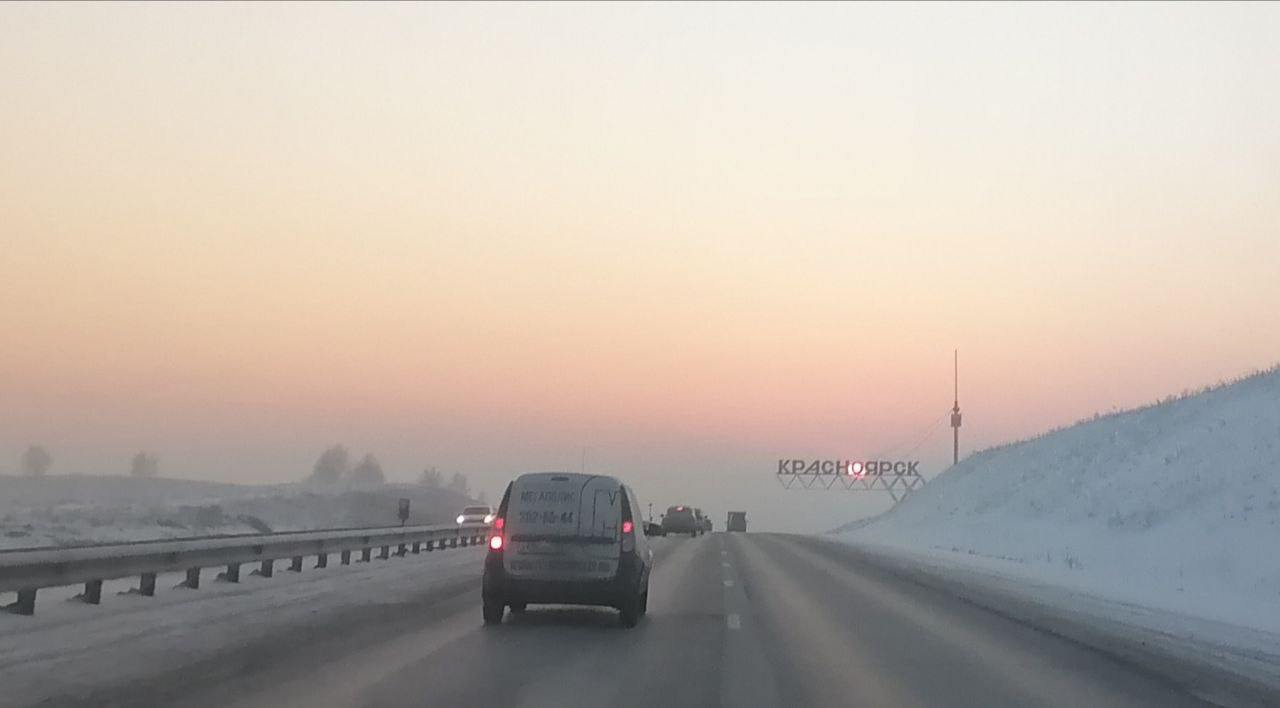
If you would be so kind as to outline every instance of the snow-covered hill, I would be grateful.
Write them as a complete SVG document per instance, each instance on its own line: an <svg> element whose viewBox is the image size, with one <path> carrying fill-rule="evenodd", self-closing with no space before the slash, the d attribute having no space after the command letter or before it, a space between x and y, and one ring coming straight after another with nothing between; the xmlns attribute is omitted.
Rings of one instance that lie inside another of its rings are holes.
<svg viewBox="0 0 1280 708"><path fill-rule="evenodd" d="M1030 440L977 453L932 480L924 489L876 520L837 531L850 542L889 546L906 551L926 551L943 560L984 566L1010 575L1051 582L1125 601L1280 631L1280 368L1199 394L1092 420Z"/></svg>
<svg viewBox="0 0 1280 708"><path fill-rule="evenodd" d="M208 535L387 525L398 524L398 499L405 496L411 500L411 524L446 523L471 500L454 492L415 485L385 485L374 488L323 493L302 485L255 486L172 479L147 479L113 476L59 475L39 478L0 476L0 549L140 540Z"/></svg>

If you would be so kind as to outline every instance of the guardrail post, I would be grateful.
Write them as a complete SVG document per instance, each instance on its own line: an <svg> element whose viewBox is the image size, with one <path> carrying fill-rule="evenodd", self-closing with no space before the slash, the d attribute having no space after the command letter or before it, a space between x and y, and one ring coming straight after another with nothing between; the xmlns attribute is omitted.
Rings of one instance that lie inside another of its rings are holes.
<svg viewBox="0 0 1280 708"><path fill-rule="evenodd" d="M426 551L431 552L434 550L434 546L435 544L433 540L429 540L425 542L425 547Z"/></svg>
<svg viewBox="0 0 1280 708"><path fill-rule="evenodd" d="M351 550L343 550L340 554L340 563L343 565L349 565L351 562Z"/></svg>
<svg viewBox="0 0 1280 708"><path fill-rule="evenodd" d="M240 563L229 563L226 567L224 579L228 582L235 583L240 583Z"/></svg>
<svg viewBox="0 0 1280 708"><path fill-rule="evenodd" d="M315 568L327 568L328 553L320 553L317 557Z"/></svg>
<svg viewBox="0 0 1280 708"><path fill-rule="evenodd" d="M415 541L412 545L412 554L419 554L421 550L421 541Z"/></svg>
<svg viewBox="0 0 1280 708"><path fill-rule="evenodd" d="M16 614L29 616L34 614L36 594L37 590L34 587L29 589L20 589L17 594L17 601L5 608Z"/></svg>
<svg viewBox="0 0 1280 708"><path fill-rule="evenodd" d="M453 537L450 541L450 547L454 548L458 547L459 543L459 539L457 537Z"/></svg>
<svg viewBox="0 0 1280 708"><path fill-rule="evenodd" d="M200 575L201 569L198 567L186 569L186 579L183 584L186 587L192 589L198 589L200 584Z"/></svg>
<svg viewBox="0 0 1280 708"><path fill-rule="evenodd" d="M361 562L369 562L372 557L372 548L362 548Z"/></svg>
<svg viewBox="0 0 1280 708"><path fill-rule="evenodd" d="M383 546L381 545L379 559L387 559L390 557L389 548L388 544Z"/></svg>
<svg viewBox="0 0 1280 708"><path fill-rule="evenodd" d="M101 600L101 593L103 581L99 579L86 581L81 599L86 603L91 604L100 604Z"/></svg>
<svg viewBox="0 0 1280 708"><path fill-rule="evenodd" d="M398 545L397 556L403 557L408 553L406 544L402 543Z"/></svg>
<svg viewBox="0 0 1280 708"><path fill-rule="evenodd" d="M265 578L269 578L273 577L274 571L274 560L263 560L260 567L260 575Z"/></svg>
<svg viewBox="0 0 1280 708"><path fill-rule="evenodd" d="M290 570L292 572L301 572L303 569L303 556L294 556L291 563Z"/></svg>
<svg viewBox="0 0 1280 708"><path fill-rule="evenodd" d="M140 580L140 585L139 590L141 595L149 597L154 596L156 585L156 573L142 573Z"/></svg>

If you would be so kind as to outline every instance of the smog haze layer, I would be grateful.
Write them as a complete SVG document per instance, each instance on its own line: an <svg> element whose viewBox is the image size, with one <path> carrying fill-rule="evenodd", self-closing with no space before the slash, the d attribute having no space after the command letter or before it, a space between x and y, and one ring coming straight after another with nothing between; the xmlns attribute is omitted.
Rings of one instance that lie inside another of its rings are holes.
<svg viewBox="0 0 1280 708"><path fill-rule="evenodd" d="M27 444L43 443L55 456L51 473L124 474L135 451L154 451L166 476L257 483L299 480L330 443L378 454L391 480L412 481L425 466L465 473L492 498L520 471L581 468L625 476L648 503L701 505L721 525L728 509L745 509L762 527L816 531L886 507L884 496L783 492L773 477L778 458L864 459L908 448L931 476L951 461L952 349L960 349L962 453L1274 364L1279 347L1280 253L1279 6L966 6L238 5L6 5L0 8L0 330L0 467L12 475Z"/></svg>

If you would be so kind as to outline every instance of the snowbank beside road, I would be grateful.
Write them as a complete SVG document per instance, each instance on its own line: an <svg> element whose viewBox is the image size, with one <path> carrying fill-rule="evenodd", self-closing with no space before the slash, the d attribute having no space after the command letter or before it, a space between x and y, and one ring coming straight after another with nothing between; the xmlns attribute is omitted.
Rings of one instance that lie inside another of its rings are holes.
<svg viewBox="0 0 1280 708"><path fill-rule="evenodd" d="M838 532L844 541L928 553L944 558L1123 601L1273 631L1280 629L1280 369L1199 394L1094 420L1027 441L975 454L939 476L892 511L867 524Z"/></svg>

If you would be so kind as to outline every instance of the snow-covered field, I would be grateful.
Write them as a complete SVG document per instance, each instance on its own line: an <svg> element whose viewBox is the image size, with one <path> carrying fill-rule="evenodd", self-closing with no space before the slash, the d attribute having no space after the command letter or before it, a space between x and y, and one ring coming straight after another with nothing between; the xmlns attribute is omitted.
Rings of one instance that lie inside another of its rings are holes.
<svg viewBox="0 0 1280 708"><path fill-rule="evenodd" d="M444 523L471 500L447 490L410 485L385 485L379 488L321 493L301 485L254 486L171 479L144 479L114 476L58 475L39 478L0 476L0 549L72 545L211 535L387 525L398 524L398 498L411 498L411 524Z"/></svg>
<svg viewBox="0 0 1280 708"><path fill-rule="evenodd" d="M1026 441L977 453L931 481L924 489L874 521L852 524L836 532L845 541L968 567L1078 591L1093 596L1271 632L1280 630L1280 372L1275 369L1207 392L1085 422Z"/></svg>

